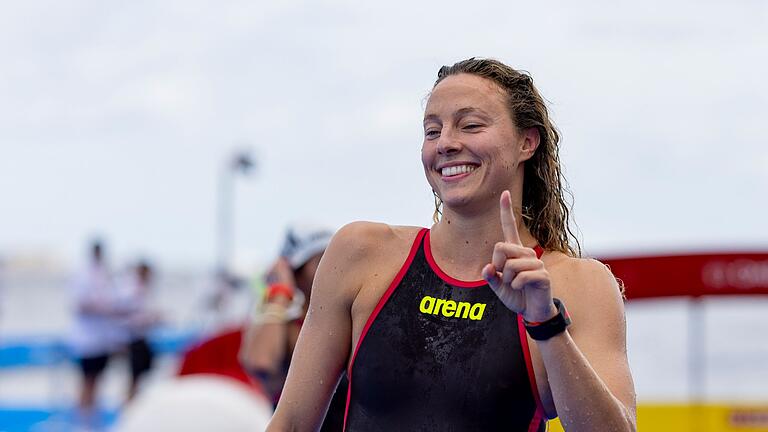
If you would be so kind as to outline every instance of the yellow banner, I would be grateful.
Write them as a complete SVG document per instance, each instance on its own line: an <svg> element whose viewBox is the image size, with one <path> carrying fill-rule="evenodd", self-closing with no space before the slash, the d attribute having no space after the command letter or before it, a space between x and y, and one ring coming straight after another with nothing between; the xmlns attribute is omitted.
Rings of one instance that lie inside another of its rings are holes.
<svg viewBox="0 0 768 432"><path fill-rule="evenodd" d="M735 405L715 404L697 405L675 404L643 404L638 406L638 430L644 432L768 432L768 405ZM549 431L556 432L564 432L559 420L555 419L549 422Z"/></svg>

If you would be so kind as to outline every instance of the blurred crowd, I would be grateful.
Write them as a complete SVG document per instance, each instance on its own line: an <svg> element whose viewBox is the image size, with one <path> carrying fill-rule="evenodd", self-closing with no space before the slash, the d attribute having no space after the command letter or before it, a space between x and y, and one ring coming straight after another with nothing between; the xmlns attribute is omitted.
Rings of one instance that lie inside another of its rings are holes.
<svg viewBox="0 0 768 432"><path fill-rule="evenodd" d="M315 224L293 224L286 229L281 249L265 273L254 281L249 312L235 327L224 325L208 331L182 352L176 377L159 386L165 392L161 397L153 391L140 391L156 356L150 332L163 323L163 317L152 301L156 268L147 259L140 259L130 264L127 271L117 272L110 267L105 242L96 239L89 244L86 262L70 280L74 319L69 338L70 349L79 371L78 422L87 429L101 429L97 419L99 386L105 371L114 358L123 358L130 378L125 394L127 408L119 421L118 431L134 430L130 424L141 424L148 415L157 425L187 419L191 431L205 423L193 415L175 416L178 409L194 412L194 404L188 400L179 402L174 394L180 390L166 384L173 382L189 394L194 394L196 385L210 390L196 390L202 399L212 398L203 404L208 409L216 404L216 398L226 397L227 389L211 387L211 376L219 383L235 384L247 390L248 398L256 397L258 404L268 408L260 419L266 420L279 399L296 342L307 311L314 277L323 254L334 233L333 229ZM342 430L347 384L345 378L339 385L322 431ZM242 288L245 284L229 273L221 273L208 302L213 309L220 307L227 290ZM209 381L199 382L201 375ZM138 393L138 402L131 403Z"/></svg>
<svg viewBox="0 0 768 432"><path fill-rule="evenodd" d="M130 369L130 380L125 399L129 402L136 394L141 380L152 367L154 353L148 341L148 334L151 328L159 324L161 320L161 314L151 306L150 297L154 269L147 260L141 259L131 265L127 274L117 276L109 266L103 241L95 240L89 246L88 258L83 268L76 273L70 281L74 319L69 338L70 350L78 365L81 376L79 407L83 423L91 422L96 405L97 385L110 360L119 355L127 356Z"/></svg>

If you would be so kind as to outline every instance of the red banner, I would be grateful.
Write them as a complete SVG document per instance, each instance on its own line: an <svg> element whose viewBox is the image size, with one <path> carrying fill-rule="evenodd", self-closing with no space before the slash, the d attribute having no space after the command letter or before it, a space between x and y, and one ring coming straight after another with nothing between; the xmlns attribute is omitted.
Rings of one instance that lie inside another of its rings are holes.
<svg viewBox="0 0 768 432"><path fill-rule="evenodd" d="M628 299L680 296L739 295L768 294L768 253L752 253L695 254L689 255L606 258L599 258L604 263L609 265L615 276L623 281Z"/></svg>

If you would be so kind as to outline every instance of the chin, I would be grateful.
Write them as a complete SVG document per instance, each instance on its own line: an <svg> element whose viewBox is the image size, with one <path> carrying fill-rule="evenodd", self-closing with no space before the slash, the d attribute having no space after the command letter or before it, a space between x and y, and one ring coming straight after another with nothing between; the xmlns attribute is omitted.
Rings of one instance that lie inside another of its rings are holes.
<svg viewBox="0 0 768 432"><path fill-rule="evenodd" d="M466 194L448 194L445 198L442 199L444 207L456 208L460 208L469 205L473 201L471 196Z"/></svg>

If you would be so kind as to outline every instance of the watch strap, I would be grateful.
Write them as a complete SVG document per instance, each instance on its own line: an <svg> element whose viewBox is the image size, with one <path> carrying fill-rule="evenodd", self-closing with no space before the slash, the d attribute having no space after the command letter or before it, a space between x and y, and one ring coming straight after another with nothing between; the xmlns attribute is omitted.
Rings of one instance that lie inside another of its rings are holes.
<svg viewBox="0 0 768 432"><path fill-rule="evenodd" d="M547 340L556 335L564 332L571 323L570 317L562 301L557 298L553 298L553 302L557 310L557 314L553 317L545 321L538 323L531 323L524 320L524 324L527 332L532 339L537 340Z"/></svg>

